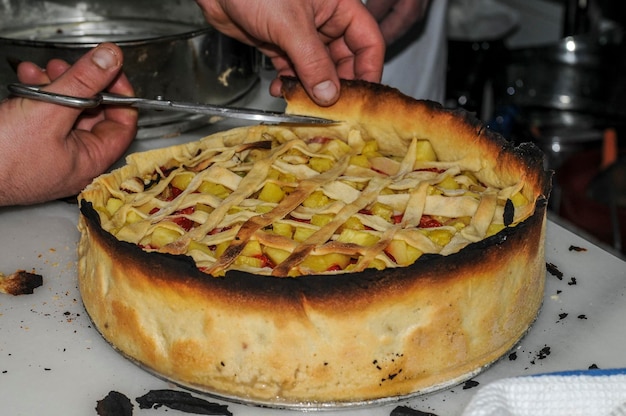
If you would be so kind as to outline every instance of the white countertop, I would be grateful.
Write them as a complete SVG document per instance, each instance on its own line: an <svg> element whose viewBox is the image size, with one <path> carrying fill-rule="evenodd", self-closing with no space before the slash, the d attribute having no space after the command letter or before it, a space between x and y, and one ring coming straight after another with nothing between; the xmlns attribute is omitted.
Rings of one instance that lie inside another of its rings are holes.
<svg viewBox="0 0 626 416"><path fill-rule="evenodd" d="M185 414L171 409L140 410L134 399L153 389L176 388L141 369L122 357L105 342L91 325L80 299L76 278L76 248L79 235L76 226L78 214L76 205L59 201L37 206L0 209L0 271L9 274L22 268L43 275L44 284L31 295L13 296L0 294L0 413L4 415L44 415L75 416L96 415L95 405L113 389L133 399L135 415ZM626 312L626 262L551 220L547 223L546 260L563 273L561 280L548 272L544 305L534 326L513 352L474 378L478 386L503 377L574 369L626 367L626 332L623 325ZM387 416L399 404L442 416L459 415L477 388L461 385L440 392L385 406L323 413L347 416ZM228 122L172 139L139 140L133 146L133 151L189 140L215 129L230 127ZM262 415L291 416L299 412L267 409L224 402L235 416ZM584 250L569 250L573 246ZM203 397L215 403L219 400Z"/></svg>

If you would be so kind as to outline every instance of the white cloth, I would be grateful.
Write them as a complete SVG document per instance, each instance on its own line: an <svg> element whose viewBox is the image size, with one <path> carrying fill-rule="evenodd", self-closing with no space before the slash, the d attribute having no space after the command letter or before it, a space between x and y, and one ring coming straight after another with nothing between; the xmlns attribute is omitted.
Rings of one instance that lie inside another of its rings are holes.
<svg viewBox="0 0 626 416"><path fill-rule="evenodd" d="M612 416L626 416L626 369L613 369L611 370L599 370L577 371L518 377L503 379L486 385L477 392L463 412L462 416Z"/></svg>
<svg viewBox="0 0 626 416"><path fill-rule="evenodd" d="M401 52L385 63L382 79L382 83L398 89L405 94L418 99L428 99L442 103L445 98L445 87L447 56L446 17L448 0L431 0L423 31L420 36L416 39Z"/></svg>

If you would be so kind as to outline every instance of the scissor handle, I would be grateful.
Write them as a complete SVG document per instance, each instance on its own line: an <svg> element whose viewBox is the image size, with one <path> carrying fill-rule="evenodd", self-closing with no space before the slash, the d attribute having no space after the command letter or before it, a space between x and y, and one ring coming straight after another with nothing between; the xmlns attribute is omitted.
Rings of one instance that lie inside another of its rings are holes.
<svg viewBox="0 0 626 416"><path fill-rule="evenodd" d="M91 98L83 98L54 93L42 90L39 86L16 83L12 83L7 86L10 93L16 96L33 99L50 103L58 104L78 108L94 108L102 104L102 95L97 95Z"/></svg>

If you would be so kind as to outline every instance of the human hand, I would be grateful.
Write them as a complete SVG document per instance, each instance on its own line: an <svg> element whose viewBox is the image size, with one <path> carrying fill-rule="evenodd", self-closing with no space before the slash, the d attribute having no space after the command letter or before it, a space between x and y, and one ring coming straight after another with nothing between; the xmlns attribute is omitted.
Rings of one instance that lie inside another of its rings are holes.
<svg viewBox="0 0 626 416"><path fill-rule="evenodd" d="M356 78L378 83L381 77L384 57L384 42L376 23L360 0L308 0L304 1L266 0L196 0L210 24L224 34L256 47L271 59L278 73L270 88L270 94L280 96L280 76L297 76L313 100L323 106L332 105L338 98L340 85L339 78L352 79Z"/></svg>
<svg viewBox="0 0 626 416"><path fill-rule="evenodd" d="M366 6L375 19L379 22L379 26L385 41L386 45L389 45L406 33L411 27L415 23L423 19L426 13L430 0L368 0Z"/></svg>
<svg viewBox="0 0 626 416"><path fill-rule="evenodd" d="M22 98L10 98L0 103L0 152L2 159L0 166L0 205L31 204L74 195L83 189L96 176L104 172L123 154L136 134L137 113L136 109L107 106L88 111ZM49 61L45 70L32 63L24 62L18 68L18 79L25 84L49 84L43 90L81 97L91 97L103 90L122 95L133 95L133 90L127 78L120 72L123 59L122 51L115 45L109 43L100 45L88 52L73 65L57 59Z"/></svg>

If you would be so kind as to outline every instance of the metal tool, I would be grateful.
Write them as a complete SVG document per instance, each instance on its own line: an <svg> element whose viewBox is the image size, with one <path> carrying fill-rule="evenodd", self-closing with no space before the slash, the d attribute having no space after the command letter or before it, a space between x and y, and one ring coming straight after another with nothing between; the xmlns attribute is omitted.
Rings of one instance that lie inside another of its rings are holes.
<svg viewBox="0 0 626 416"><path fill-rule="evenodd" d="M253 109L174 101L163 99L150 99L124 96L107 93L102 93L90 98L83 98L48 92L40 89L44 86L36 86L16 83L12 83L7 86L10 93L16 96L77 108L93 108L103 105L131 106L136 108L204 114L227 118L232 118L273 123L318 124L332 124L338 121L322 118L301 115L297 115Z"/></svg>

